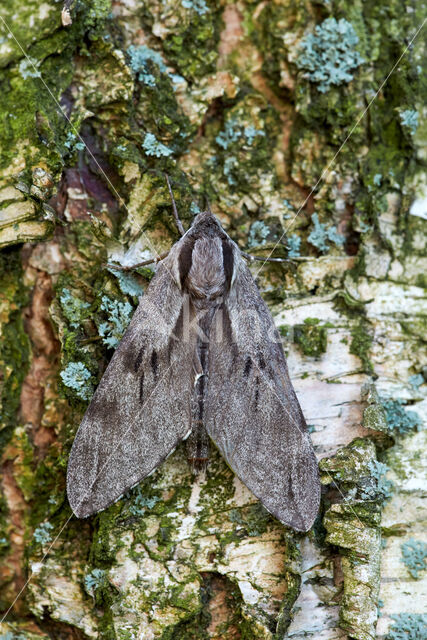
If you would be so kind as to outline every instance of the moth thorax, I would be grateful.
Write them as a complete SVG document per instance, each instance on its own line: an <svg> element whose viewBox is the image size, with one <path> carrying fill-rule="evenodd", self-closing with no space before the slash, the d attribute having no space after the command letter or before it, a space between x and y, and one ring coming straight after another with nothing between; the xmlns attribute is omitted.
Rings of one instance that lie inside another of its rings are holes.
<svg viewBox="0 0 427 640"><path fill-rule="evenodd" d="M226 286L226 278L223 265L223 250L221 242L218 237L210 238L204 237L196 240L192 253L192 258L191 267L188 273L187 280L187 285L189 292L197 298L203 298L214 299L224 294Z"/></svg>

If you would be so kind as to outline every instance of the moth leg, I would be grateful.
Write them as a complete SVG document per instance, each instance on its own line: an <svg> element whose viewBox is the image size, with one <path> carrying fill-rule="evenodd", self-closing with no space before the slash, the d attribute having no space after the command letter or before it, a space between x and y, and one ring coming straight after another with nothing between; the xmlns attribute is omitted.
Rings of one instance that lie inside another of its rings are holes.
<svg viewBox="0 0 427 640"><path fill-rule="evenodd" d="M179 232L182 237L185 233L185 231L181 221L179 217L175 201L170 183L168 175L165 172L165 176L170 196L172 201L173 213L175 220L176 225Z"/></svg>
<svg viewBox="0 0 427 640"><path fill-rule="evenodd" d="M291 262L295 261L293 259L275 258L266 258L258 256L254 256L254 255L243 252L241 252L241 255L245 258L249 260L250 262L254 261L271 262L282 263Z"/></svg>
<svg viewBox="0 0 427 640"><path fill-rule="evenodd" d="M131 266L125 266L109 263L104 264L104 268L108 268L121 271L128 271L133 270L139 267L145 266L154 263L156 263L166 258L170 251L166 251L153 258L146 260Z"/></svg>

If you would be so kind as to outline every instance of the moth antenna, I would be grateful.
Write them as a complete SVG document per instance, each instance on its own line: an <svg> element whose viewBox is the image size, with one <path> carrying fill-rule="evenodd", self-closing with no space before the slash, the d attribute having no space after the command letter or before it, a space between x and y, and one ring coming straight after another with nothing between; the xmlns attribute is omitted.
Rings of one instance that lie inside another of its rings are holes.
<svg viewBox="0 0 427 640"><path fill-rule="evenodd" d="M181 221L179 217L174 197L172 189L170 183L169 177L167 173L164 173L172 203L173 209L173 213L175 220L176 225L179 232L182 237L185 233L185 231Z"/></svg>
<svg viewBox="0 0 427 640"><path fill-rule="evenodd" d="M208 213L212 214L212 212L209 200L206 197L206 204Z"/></svg>
<svg viewBox="0 0 427 640"><path fill-rule="evenodd" d="M118 265L110 263L106 263L103 267L120 271L128 271L133 270L139 267L145 266L154 263L156 263L166 258L169 253L169 251L162 253L155 257L141 262L131 266L126 266Z"/></svg>

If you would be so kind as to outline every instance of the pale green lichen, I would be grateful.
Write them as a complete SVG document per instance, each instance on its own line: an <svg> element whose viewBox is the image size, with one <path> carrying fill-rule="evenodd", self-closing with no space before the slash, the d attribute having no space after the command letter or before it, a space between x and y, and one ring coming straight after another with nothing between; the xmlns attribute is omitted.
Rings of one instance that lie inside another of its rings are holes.
<svg viewBox="0 0 427 640"><path fill-rule="evenodd" d="M405 410L403 401L401 400L382 399L382 403L385 410L389 430L392 432L396 432L401 435L408 433L417 429L421 426L421 418L416 412L409 410Z"/></svg>
<svg viewBox="0 0 427 640"><path fill-rule="evenodd" d="M392 481L387 479L386 474L390 470L387 465L377 460L373 460L369 464L368 468L372 477L376 483L372 486L365 485L361 493L361 497L365 499L376 499L385 500L390 498L393 493L394 485Z"/></svg>
<svg viewBox="0 0 427 640"><path fill-rule="evenodd" d="M408 379L408 381L411 385L412 386L417 389L426 382L423 375L420 373L412 375Z"/></svg>
<svg viewBox="0 0 427 640"><path fill-rule="evenodd" d="M89 381L92 376L91 372L87 368L82 362L70 362L64 370L59 374L65 386L73 389L78 397L83 400L89 400L93 393L93 388Z"/></svg>
<svg viewBox="0 0 427 640"><path fill-rule="evenodd" d="M417 540L411 538L401 545L402 557L402 561L405 565L413 578L418 579L420 572L426 569L427 545L425 542Z"/></svg>
<svg viewBox="0 0 427 640"><path fill-rule="evenodd" d="M141 516L145 514L147 510L151 509L162 499L155 495L146 496L144 493L144 488L140 485L131 490L125 497L130 500L129 510L131 514L137 516Z"/></svg>
<svg viewBox="0 0 427 640"><path fill-rule="evenodd" d="M288 257L291 258L295 258L300 256L300 254L301 238L295 234L292 235L287 238L288 253Z"/></svg>
<svg viewBox="0 0 427 640"><path fill-rule="evenodd" d="M251 146L257 136L265 136L265 131L256 129L252 124L245 127L239 123L236 119L232 118L226 122L223 130L215 138L216 143L221 147L226 150L234 143L240 140L247 143L247 145Z"/></svg>
<svg viewBox="0 0 427 640"><path fill-rule="evenodd" d="M202 16L207 13L209 9L205 1L206 0L181 0L182 7L195 11L198 15Z"/></svg>
<svg viewBox="0 0 427 640"><path fill-rule="evenodd" d="M330 248L330 243L332 243L339 247L343 245L345 241L345 237L337 232L336 227L334 226L327 227L319 221L317 213L312 214L312 220L314 228L313 229L307 238L308 242L318 249L322 253L327 253Z"/></svg>
<svg viewBox="0 0 427 640"><path fill-rule="evenodd" d="M168 71L159 52L155 51L144 45L138 46L133 45L128 48L128 52L130 59L130 66L137 79L142 83L153 88L156 84L156 78L153 72L156 66L161 73L167 73Z"/></svg>
<svg viewBox="0 0 427 640"><path fill-rule="evenodd" d="M88 309L90 308L90 304L72 295L69 289L64 288L59 297L63 313L65 317L69 322L71 327L76 328L80 325L82 321L88 317Z"/></svg>
<svg viewBox="0 0 427 640"><path fill-rule="evenodd" d="M108 321L100 324L98 328L99 334L103 339L103 343L112 348L116 348L120 341L130 321L133 311L133 307L127 302L121 302L117 300L113 300L104 295L101 300L101 309L108 314Z"/></svg>
<svg viewBox="0 0 427 640"><path fill-rule="evenodd" d="M400 120L402 125L408 128L411 134L415 136L419 123L419 119L418 112L414 110L407 109L400 113Z"/></svg>
<svg viewBox="0 0 427 640"><path fill-rule="evenodd" d="M414 614L403 613L391 616L394 621L393 625L386 637L389 640L427 640L427 615L419 614Z"/></svg>
<svg viewBox="0 0 427 640"><path fill-rule="evenodd" d="M129 295L135 297L139 297L143 294L143 289L142 287L133 276L118 269L114 269L114 267L109 267L108 270L117 278L119 285L120 289L125 295Z"/></svg>
<svg viewBox="0 0 427 640"><path fill-rule="evenodd" d="M47 544L52 541L52 537L51 533L54 528L52 524L47 522L38 526L33 533L33 537L36 543L43 545Z"/></svg>
<svg viewBox="0 0 427 640"><path fill-rule="evenodd" d="M95 568L88 574L84 577L84 581L85 587L87 592L92 595L97 589L106 583L106 571L98 568Z"/></svg>
<svg viewBox="0 0 427 640"><path fill-rule="evenodd" d="M165 145L158 141L154 134L150 133L147 133L142 144L143 148L147 156L154 156L158 158L162 157L166 157L170 156L174 152Z"/></svg>
<svg viewBox="0 0 427 640"><path fill-rule="evenodd" d="M249 233L248 244L247 242L249 248L265 244L266 240L270 233L269 227L262 221L255 221L251 226Z"/></svg>
<svg viewBox="0 0 427 640"><path fill-rule="evenodd" d="M356 49L359 39L351 23L344 19L337 20L332 17L325 20L320 24L316 26L314 34L309 34L301 41L299 54L296 62L297 66L305 72L304 76L317 85L318 91L325 93L333 85L339 85L350 82L353 78L353 71L365 61Z"/></svg>

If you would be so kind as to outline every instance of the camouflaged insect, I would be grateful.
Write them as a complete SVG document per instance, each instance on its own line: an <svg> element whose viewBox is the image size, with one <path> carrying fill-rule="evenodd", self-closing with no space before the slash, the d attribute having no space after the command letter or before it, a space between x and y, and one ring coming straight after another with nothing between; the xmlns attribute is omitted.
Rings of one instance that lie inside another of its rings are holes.
<svg viewBox="0 0 427 640"><path fill-rule="evenodd" d="M75 438L68 465L67 490L72 509L78 517L84 517L106 508L160 465L182 440L186 439L189 462L195 471L207 465L211 439L233 471L277 519L299 531L308 531L318 512L320 492L317 464L304 418L289 377L280 338L268 309L237 246L229 237L211 212L203 212L196 217L192 226L174 246L160 265L144 296L94 395Z"/></svg>

